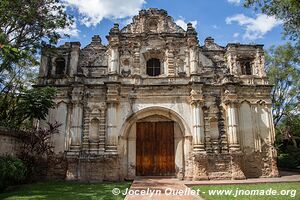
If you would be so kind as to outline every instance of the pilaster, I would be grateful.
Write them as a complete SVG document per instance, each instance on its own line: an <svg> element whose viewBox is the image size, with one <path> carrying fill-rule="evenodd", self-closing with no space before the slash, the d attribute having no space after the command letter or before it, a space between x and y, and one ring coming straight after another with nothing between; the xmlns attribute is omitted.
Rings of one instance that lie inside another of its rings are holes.
<svg viewBox="0 0 300 200"><path fill-rule="evenodd" d="M237 106L238 102L236 93L232 93L227 90L226 92L225 90L225 95L224 102L227 108L226 107L227 123L227 131L229 147L229 151L232 152L240 151L240 147L238 135L238 123Z"/></svg>
<svg viewBox="0 0 300 200"><path fill-rule="evenodd" d="M192 107L193 121L193 151L194 153L205 152L204 137L205 137L204 132L204 119L203 112L202 108L204 100L202 95L201 92L198 93L194 90L191 91L190 102Z"/></svg>
<svg viewBox="0 0 300 200"><path fill-rule="evenodd" d="M117 107L119 103L119 83L115 83L111 82L113 83L106 83L107 87L107 128L106 147L106 151L112 153L117 153L118 138L117 127Z"/></svg>
<svg viewBox="0 0 300 200"><path fill-rule="evenodd" d="M84 108L83 126L83 134L82 149L84 150L88 150L89 142L89 123L90 125L89 111L87 105L85 105Z"/></svg>

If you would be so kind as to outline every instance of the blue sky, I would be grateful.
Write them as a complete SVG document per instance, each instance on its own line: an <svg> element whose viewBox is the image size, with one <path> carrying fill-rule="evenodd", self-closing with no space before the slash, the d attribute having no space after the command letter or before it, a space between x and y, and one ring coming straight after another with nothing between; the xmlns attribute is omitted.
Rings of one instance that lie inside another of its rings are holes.
<svg viewBox="0 0 300 200"><path fill-rule="evenodd" d="M107 42L105 37L114 23L119 23L121 28L131 21L132 16L138 14L139 9L156 8L165 9L169 15L173 17L175 22L184 28L188 22L192 22L196 27L200 44L202 45L205 38L209 36L215 38L215 42L224 46L228 43L232 42L264 44L266 49L273 45L279 45L287 42L282 39L282 23L274 17L269 17L253 10L255 9L247 9L242 6L241 0L63 0L67 7L67 11L75 17L75 25L62 31L65 33L69 33L71 36L60 41L61 44L67 41L80 41L83 47L90 43L92 36L96 34L101 36L103 43L106 44Z"/></svg>

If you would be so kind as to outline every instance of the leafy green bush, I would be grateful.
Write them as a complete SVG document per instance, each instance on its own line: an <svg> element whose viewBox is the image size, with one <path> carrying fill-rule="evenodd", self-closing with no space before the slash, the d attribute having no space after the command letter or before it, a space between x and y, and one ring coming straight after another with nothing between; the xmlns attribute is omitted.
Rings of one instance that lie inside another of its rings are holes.
<svg viewBox="0 0 300 200"><path fill-rule="evenodd" d="M23 162L20 159L9 156L3 156L5 157L0 157L0 191L2 191L7 187L16 184L21 183L24 179L25 181L26 171L27 171L25 166Z"/></svg>
<svg viewBox="0 0 300 200"><path fill-rule="evenodd" d="M288 146L286 152L279 152L278 159L278 163L279 167L288 168L299 168L300 166L300 148L297 148L292 146Z"/></svg>

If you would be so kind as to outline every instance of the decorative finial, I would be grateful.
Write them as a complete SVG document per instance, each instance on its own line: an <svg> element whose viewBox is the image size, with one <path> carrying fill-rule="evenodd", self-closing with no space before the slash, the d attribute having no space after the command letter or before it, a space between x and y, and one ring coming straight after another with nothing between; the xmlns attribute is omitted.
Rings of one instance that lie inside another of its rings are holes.
<svg viewBox="0 0 300 200"><path fill-rule="evenodd" d="M204 42L206 47L207 47L214 43L214 38L211 37L207 37Z"/></svg>
<svg viewBox="0 0 300 200"><path fill-rule="evenodd" d="M92 38L92 43L95 44L101 44L101 39L99 35L94 35Z"/></svg>
<svg viewBox="0 0 300 200"><path fill-rule="evenodd" d="M115 23L113 27L110 31L109 34L118 34L119 32L119 24L117 23Z"/></svg>
<svg viewBox="0 0 300 200"><path fill-rule="evenodd" d="M194 27L193 27L192 23L189 22L187 25L187 34L190 35L197 35L197 32L196 32Z"/></svg>

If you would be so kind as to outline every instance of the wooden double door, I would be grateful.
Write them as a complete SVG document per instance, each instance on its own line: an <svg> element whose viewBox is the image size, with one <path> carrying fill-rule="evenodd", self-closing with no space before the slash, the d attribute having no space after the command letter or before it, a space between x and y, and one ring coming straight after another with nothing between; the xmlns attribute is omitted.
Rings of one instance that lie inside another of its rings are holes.
<svg viewBox="0 0 300 200"><path fill-rule="evenodd" d="M175 175L174 137L174 122L137 122L136 139L136 175L141 176L166 176Z"/></svg>

